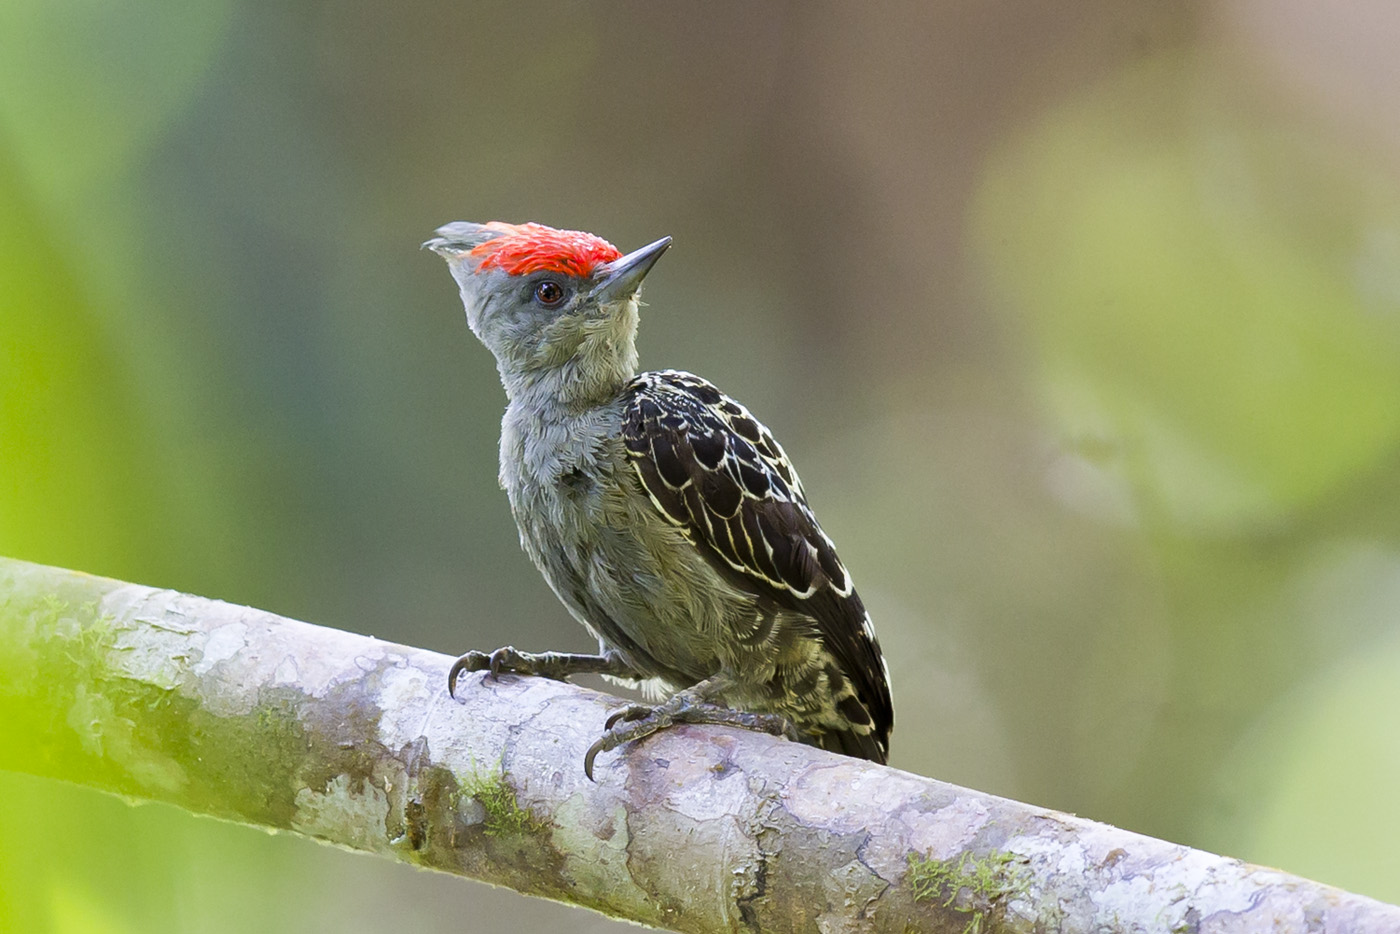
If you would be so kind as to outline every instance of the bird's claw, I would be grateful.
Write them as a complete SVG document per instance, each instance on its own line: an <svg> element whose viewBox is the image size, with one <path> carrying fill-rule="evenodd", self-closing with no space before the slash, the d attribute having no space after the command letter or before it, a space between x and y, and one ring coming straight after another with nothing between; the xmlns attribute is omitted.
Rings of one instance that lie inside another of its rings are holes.
<svg viewBox="0 0 1400 934"><path fill-rule="evenodd" d="M486 670L489 677L494 678L503 673L526 675L542 674L549 677L549 672L543 670L536 655L519 651L511 646L505 646L488 653L476 650L470 651L455 660L448 673L448 686L450 696L455 697L456 682L463 672Z"/></svg>
<svg viewBox="0 0 1400 934"><path fill-rule="evenodd" d="M737 727L784 737L795 742L802 741L801 735L786 718L776 714L746 712L695 698L683 691L657 706L631 705L610 715L605 722L603 735L590 746L584 757L584 772L589 781L594 781L593 768L597 756L633 740L640 740L654 733L679 723L710 724Z"/></svg>
<svg viewBox="0 0 1400 934"><path fill-rule="evenodd" d="M657 708L641 705L630 705L622 710L615 712L605 721L604 732L611 731L616 723L620 721L626 721L630 722L641 720L652 714Z"/></svg>

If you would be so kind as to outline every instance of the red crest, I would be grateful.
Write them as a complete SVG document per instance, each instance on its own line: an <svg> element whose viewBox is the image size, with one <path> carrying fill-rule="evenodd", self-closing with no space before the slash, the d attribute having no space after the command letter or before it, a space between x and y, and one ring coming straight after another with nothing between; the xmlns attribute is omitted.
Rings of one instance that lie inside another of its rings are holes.
<svg viewBox="0 0 1400 934"><path fill-rule="evenodd" d="M592 234L580 231L561 230L535 223L517 225L500 222L491 222L481 226L503 234L472 248L470 255L482 258L476 271L498 267L513 276L545 270L579 278L590 274L597 266L619 258L622 254L610 243Z"/></svg>

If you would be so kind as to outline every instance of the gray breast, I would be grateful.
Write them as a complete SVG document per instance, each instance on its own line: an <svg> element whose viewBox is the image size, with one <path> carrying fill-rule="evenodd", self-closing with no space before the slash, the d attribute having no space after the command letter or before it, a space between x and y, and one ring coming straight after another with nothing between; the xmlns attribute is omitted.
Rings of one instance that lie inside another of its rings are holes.
<svg viewBox="0 0 1400 934"><path fill-rule="evenodd" d="M637 671L664 680L672 690L688 686L714 673L720 667L714 652L714 631L725 613L725 599L712 589L722 584L689 542L658 514L638 484L617 434L596 418L546 426L547 432L533 431L534 425L511 424L508 412L502 447L502 476L525 549L562 602L605 646L620 652ZM571 444L545 446L559 437L567 437Z"/></svg>

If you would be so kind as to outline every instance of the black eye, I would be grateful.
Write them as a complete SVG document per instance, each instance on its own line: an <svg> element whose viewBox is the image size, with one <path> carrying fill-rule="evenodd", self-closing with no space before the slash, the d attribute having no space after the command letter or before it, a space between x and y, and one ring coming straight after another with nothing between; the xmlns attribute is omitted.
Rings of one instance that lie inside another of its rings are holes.
<svg viewBox="0 0 1400 934"><path fill-rule="evenodd" d="M552 280L547 279L541 281L534 286L533 296L535 301L546 307L553 307L561 303L565 297L565 290L559 283Z"/></svg>

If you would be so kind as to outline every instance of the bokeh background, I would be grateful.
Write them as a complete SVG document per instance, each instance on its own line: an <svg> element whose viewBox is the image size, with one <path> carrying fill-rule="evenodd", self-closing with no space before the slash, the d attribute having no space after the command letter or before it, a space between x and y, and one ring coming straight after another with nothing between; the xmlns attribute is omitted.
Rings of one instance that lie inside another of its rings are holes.
<svg viewBox="0 0 1400 934"><path fill-rule="evenodd" d="M434 649L590 647L520 552L494 463L502 395L490 357L469 335L448 271L417 244L448 219L535 221L596 231L628 250L668 233L676 242L648 282L641 341L644 366L693 368L749 404L784 441L871 608L891 663L898 712L894 765L1400 900L1400 346L1400 8L1387 0L1318 5L1309 0L833 3L381 3L374 0L5 0L0 5L0 553L193 592ZM0 772L0 929L21 932L465 931L614 928L603 918L304 842Z"/></svg>

